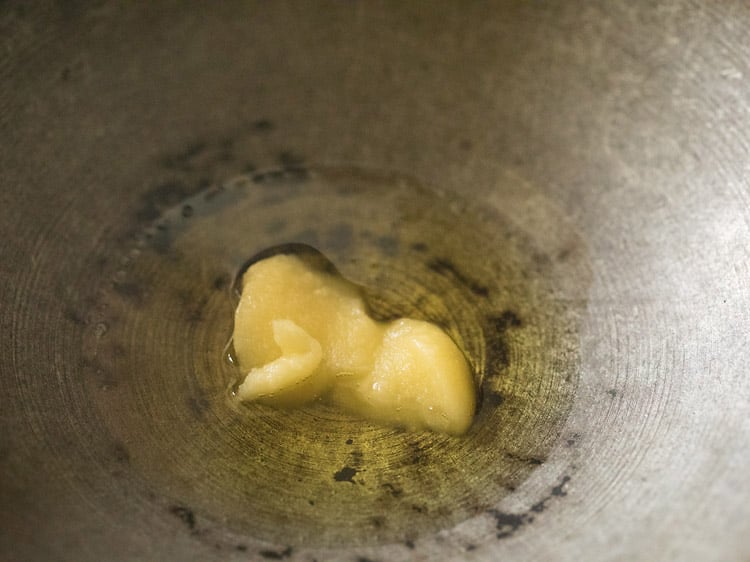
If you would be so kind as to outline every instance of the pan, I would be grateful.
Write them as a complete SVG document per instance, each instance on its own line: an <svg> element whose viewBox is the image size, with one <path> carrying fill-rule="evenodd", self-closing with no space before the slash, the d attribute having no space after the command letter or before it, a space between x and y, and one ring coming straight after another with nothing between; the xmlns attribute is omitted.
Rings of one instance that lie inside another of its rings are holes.
<svg viewBox="0 0 750 562"><path fill-rule="evenodd" d="M750 11L742 4L611 2L603 6L512 2L406 4L277 2L124 4L107 0L88 3L4 3L0 9L0 222L1 248L0 558L11 560L245 560L748 559L750 391L747 380L748 288L747 82ZM260 252L309 248L322 252L344 276L363 287L368 307L378 320L409 316L438 323L466 352L479 402L470 431L460 437L373 424L318 402L296 411L237 403L232 394L241 374L231 359L232 318L243 268Z"/></svg>

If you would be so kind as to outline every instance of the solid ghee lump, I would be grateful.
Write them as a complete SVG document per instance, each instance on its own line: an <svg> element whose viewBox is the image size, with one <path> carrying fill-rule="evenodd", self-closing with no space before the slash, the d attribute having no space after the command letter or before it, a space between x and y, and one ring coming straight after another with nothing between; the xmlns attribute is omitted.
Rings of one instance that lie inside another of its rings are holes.
<svg viewBox="0 0 750 562"><path fill-rule="evenodd" d="M254 263L243 275L241 300L235 312L233 341L236 358L246 376L236 392L239 400L256 401L280 407L297 407L323 396L348 412L381 423L414 429L427 429L454 435L465 434L471 423L475 408L475 391L469 365L455 342L437 326L425 321L405 319L384 323L371 318L357 286L338 275L311 267L297 256L280 254Z"/></svg>

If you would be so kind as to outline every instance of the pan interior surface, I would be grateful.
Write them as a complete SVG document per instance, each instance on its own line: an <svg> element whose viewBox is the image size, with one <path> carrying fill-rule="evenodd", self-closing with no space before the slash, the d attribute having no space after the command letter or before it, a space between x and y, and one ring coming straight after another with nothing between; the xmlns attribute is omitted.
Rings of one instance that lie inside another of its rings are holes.
<svg viewBox="0 0 750 562"><path fill-rule="evenodd" d="M177 513L190 513L194 520L220 522L237 533L279 545L328 547L411 541L484 512L513 490L545 459L569 411L578 376L576 310L556 298L555 263L561 256L546 255L530 234L509 223L504 210L483 209L455 196L432 191L403 176L350 169L296 167L241 176L179 202L113 250L97 308L103 312L87 341L85 390L128 460L129 476L170 498ZM368 304L376 318L412 317L438 323L452 336L469 357L480 399L474 424L464 438L381 427L344 415L319 402L299 411L283 411L256 404L240 405L230 395L241 374L226 356L237 298L236 280L248 258L279 245L293 251L314 247L329 257L344 276L364 287ZM561 258L570 261L578 246Z"/></svg>
<svg viewBox="0 0 750 562"><path fill-rule="evenodd" d="M356 561L459 560L750 560L750 383L746 367L750 362L750 191L748 179L750 8L746 2L613 0L607 3L473 2L226 2L159 2L5 0L0 12L0 560ZM225 358L237 296L233 286L250 258L280 245L287 251L320 250L349 279L366 288L368 307L381 319L408 315L440 323L470 356L480 405L470 433L460 439L375 426L317 404L293 413L233 402L230 391L242 375Z"/></svg>

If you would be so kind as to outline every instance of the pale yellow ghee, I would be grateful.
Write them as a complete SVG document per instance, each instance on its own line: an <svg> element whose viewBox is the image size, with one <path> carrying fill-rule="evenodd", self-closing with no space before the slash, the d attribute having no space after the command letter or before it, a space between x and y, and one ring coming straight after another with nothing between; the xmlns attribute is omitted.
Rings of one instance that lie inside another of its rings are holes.
<svg viewBox="0 0 750 562"><path fill-rule="evenodd" d="M312 268L297 256L280 254L255 263L243 274L241 299L235 313L233 344L239 366L246 375L237 392L239 400L253 400L281 407L301 406L319 397L325 397L348 412L377 422L416 430L425 429L456 435L464 434L471 424L476 406L475 390L469 365L455 342L437 326L425 321L406 319L385 323L370 318L358 287L337 275Z"/></svg>

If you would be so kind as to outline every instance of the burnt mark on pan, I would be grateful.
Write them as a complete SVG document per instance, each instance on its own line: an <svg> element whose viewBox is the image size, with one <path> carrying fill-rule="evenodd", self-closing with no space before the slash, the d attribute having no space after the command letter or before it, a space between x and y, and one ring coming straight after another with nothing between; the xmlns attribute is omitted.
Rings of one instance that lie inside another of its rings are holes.
<svg viewBox="0 0 750 562"><path fill-rule="evenodd" d="M486 327L485 329L487 345L487 367L486 379L491 379L497 377L509 364L509 346L506 338L506 334L509 329L522 327L523 323L519 316L513 310L505 310L498 314L491 314L485 319ZM492 392L488 390L487 392L488 396Z"/></svg>
<svg viewBox="0 0 750 562"><path fill-rule="evenodd" d="M473 147L473 143L471 140L467 139L462 139L459 143L459 148L464 151L470 151Z"/></svg>
<svg viewBox="0 0 750 562"><path fill-rule="evenodd" d="M234 161L234 149L235 139L231 136L224 136L211 142L205 139L198 139L186 145L184 149L171 153L166 154L159 160L162 167L173 172L189 173L196 171L206 172L214 169L220 165Z"/></svg>
<svg viewBox="0 0 750 562"><path fill-rule="evenodd" d="M231 276L226 273L220 273L214 277L212 284L213 291L223 291L228 287L231 282Z"/></svg>
<svg viewBox="0 0 750 562"><path fill-rule="evenodd" d="M532 523L535 519L535 515L541 513L547 509L549 503L552 499L566 496L567 492L564 488L571 478L569 475L564 475L558 484L552 488L549 494L545 497L531 506L529 510L523 513L513 513L505 512L495 509L490 509L486 512L494 518L496 526L496 538L501 539L508 538L525 526Z"/></svg>
<svg viewBox="0 0 750 562"><path fill-rule="evenodd" d="M119 441L115 441L112 447L112 453L114 458L117 463L124 465L128 465L130 462L130 455L125 445Z"/></svg>
<svg viewBox="0 0 750 562"><path fill-rule="evenodd" d="M287 169L298 169L302 167L305 161L304 157L297 153L291 150L285 150L280 153L278 157L278 161L282 168Z"/></svg>
<svg viewBox="0 0 750 562"><path fill-rule="evenodd" d="M195 162L196 158L205 152L209 146L207 141L200 139L190 143L183 149L174 153L167 154L161 158L161 164L166 168L170 169L187 170L192 169Z"/></svg>
<svg viewBox="0 0 750 562"><path fill-rule="evenodd" d="M187 399L187 405L189 410L192 414L196 420L202 419L205 414L208 410L210 406L208 399L204 397L198 397L192 396Z"/></svg>
<svg viewBox="0 0 750 562"><path fill-rule="evenodd" d="M257 120L252 123L252 131L259 133L267 133L275 129L274 123L268 119L262 118Z"/></svg>
<svg viewBox="0 0 750 562"><path fill-rule="evenodd" d="M504 397L499 391L495 390L491 390L482 394L482 404L493 408L498 407L504 402Z"/></svg>
<svg viewBox="0 0 750 562"><path fill-rule="evenodd" d="M293 551L293 546L288 546L282 550L271 550L269 549L260 551L259 554L262 557L269 560L282 560L288 558L292 555Z"/></svg>
<svg viewBox="0 0 750 562"><path fill-rule="evenodd" d="M531 517L527 514L516 514L503 512L495 509L491 509L487 511L495 519L496 527L496 539L502 539L511 536L524 525L533 521L533 517Z"/></svg>
<svg viewBox="0 0 750 562"><path fill-rule="evenodd" d="M169 508L169 512L183 522L183 523L192 535L197 533L196 524L196 518L194 512L189 507L182 505L174 505Z"/></svg>
<svg viewBox="0 0 750 562"><path fill-rule="evenodd" d="M78 327L82 327L87 325L86 319L82 315L81 313L74 308L70 306L66 306L63 312L63 317L72 324Z"/></svg>
<svg viewBox="0 0 750 562"><path fill-rule="evenodd" d="M435 258L426 263L429 269L442 276L450 278L464 286L477 296L486 298L489 294L489 288L485 285L473 279L459 270L451 260L444 258Z"/></svg>
<svg viewBox="0 0 750 562"><path fill-rule="evenodd" d="M536 466L543 464L546 459L533 456L528 456L512 453L506 452L505 455L506 457L514 462Z"/></svg>
<svg viewBox="0 0 750 562"><path fill-rule="evenodd" d="M567 496L567 492L564 488L566 484L570 481L570 476L563 476L563 477L558 485L552 488L550 495L541 500L533 505L530 511L536 513L540 513L546 510L548 502L554 498Z"/></svg>
<svg viewBox="0 0 750 562"><path fill-rule="evenodd" d="M196 188L192 190L181 180L174 179L158 184L142 195L140 199L140 205L135 213L135 217L138 222L149 222L158 218L166 210L172 207L180 202L197 190Z"/></svg>
<svg viewBox="0 0 750 562"><path fill-rule="evenodd" d="M385 483L380 486L386 493L389 496L397 499L403 496L403 490L400 486L389 483Z"/></svg>
<svg viewBox="0 0 750 562"><path fill-rule="evenodd" d="M354 477L359 471L351 466L345 466L333 475L333 479L338 482L348 482L355 485Z"/></svg>

